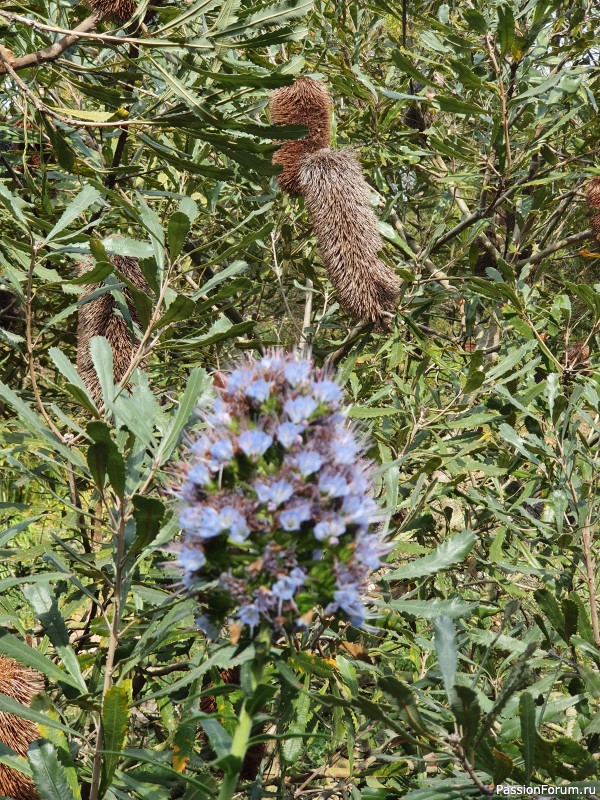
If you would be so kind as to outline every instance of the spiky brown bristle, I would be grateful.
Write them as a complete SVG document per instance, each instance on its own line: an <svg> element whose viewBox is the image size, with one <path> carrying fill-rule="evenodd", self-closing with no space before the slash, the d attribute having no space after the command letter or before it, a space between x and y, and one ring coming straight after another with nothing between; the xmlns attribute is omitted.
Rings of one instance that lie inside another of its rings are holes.
<svg viewBox="0 0 600 800"><path fill-rule="evenodd" d="M113 20L120 22L125 22L131 18L135 13L137 9L137 4L136 0L88 0L88 3L94 13L102 19Z"/></svg>
<svg viewBox="0 0 600 800"><path fill-rule="evenodd" d="M587 183L585 189L586 201L589 209L600 209L600 176L597 176L590 179Z"/></svg>
<svg viewBox="0 0 600 800"><path fill-rule="evenodd" d="M382 322L392 312L401 287L400 281L394 272L381 261L378 255L382 242L377 229L377 220L370 204L370 189L363 177L362 170L353 152L347 149L335 151L324 148L304 157L299 172L299 183L319 245L321 256L341 304L351 315L360 320Z"/></svg>
<svg viewBox="0 0 600 800"><path fill-rule="evenodd" d="M12 698L25 705L29 705L33 697L44 689L44 681L40 674L11 659L0 656L0 693ZM8 713L0 712L0 741L19 755L26 756L30 744L40 738L40 732L34 723ZM22 773L0 763L0 794L18 800L37 800L38 796L32 781Z"/></svg>
<svg viewBox="0 0 600 800"><path fill-rule="evenodd" d="M596 176L588 181L585 188L585 192L588 209L591 217L590 224L596 238L600 240L600 176Z"/></svg>
<svg viewBox="0 0 600 800"><path fill-rule="evenodd" d="M583 341L579 342L576 342L569 346L566 351L565 358L567 368L574 370L581 370L587 368L589 364L590 349L588 344Z"/></svg>
<svg viewBox="0 0 600 800"><path fill-rule="evenodd" d="M271 96L269 102L272 120L275 124L290 125L307 125L308 135L302 139L285 141L273 157L273 163L283 166L283 171L276 177L280 188L294 195L299 195L301 191L298 175L300 161L307 154L329 146L331 138L331 100L326 87L321 83L310 78L297 79L291 86L279 88Z"/></svg>
<svg viewBox="0 0 600 800"><path fill-rule="evenodd" d="M128 327L124 319L116 313L116 303L111 293L107 292L94 300L80 306L78 314L77 343L77 369L96 403L101 397L101 390L90 352L90 344L93 336L104 336L110 344L113 354L113 368L115 382L120 382L130 366L136 347L132 341ZM148 286L136 259L120 256L116 256L111 258L117 269L137 287L143 291L148 292ZM129 290L125 287L124 292L130 317L139 324L138 316ZM79 267L80 275L89 270L92 266L89 261L83 261ZM97 290L102 285L96 284L89 287L85 298ZM144 369L145 361L139 365Z"/></svg>

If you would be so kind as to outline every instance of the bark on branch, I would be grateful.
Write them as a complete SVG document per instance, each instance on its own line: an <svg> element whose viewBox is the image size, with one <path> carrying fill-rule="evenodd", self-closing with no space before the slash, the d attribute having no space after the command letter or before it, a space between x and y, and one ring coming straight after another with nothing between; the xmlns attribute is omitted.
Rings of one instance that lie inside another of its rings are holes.
<svg viewBox="0 0 600 800"><path fill-rule="evenodd" d="M587 240L594 239L593 230L589 229L582 232L570 235L542 250L533 253L532 255L517 262L517 267L522 267L528 264L536 264L555 253L572 245L581 243Z"/></svg>
<svg viewBox="0 0 600 800"><path fill-rule="evenodd" d="M95 29L100 20L99 16L92 14L84 20L72 31L47 48L31 53L15 59L10 65L14 71L20 70L44 64L55 60L63 54L68 48L77 43L80 38ZM0 11L0 16L10 20L12 16ZM0 63L0 74L7 72Z"/></svg>

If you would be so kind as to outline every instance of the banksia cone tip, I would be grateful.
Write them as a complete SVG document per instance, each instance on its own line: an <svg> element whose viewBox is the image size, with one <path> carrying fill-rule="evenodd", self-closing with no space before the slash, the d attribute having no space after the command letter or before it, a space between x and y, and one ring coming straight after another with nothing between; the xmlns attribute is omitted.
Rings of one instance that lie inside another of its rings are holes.
<svg viewBox="0 0 600 800"><path fill-rule="evenodd" d="M329 145L331 136L330 124L331 110L331 103L328 91L322 83L309 78L302 78L295 81L291 86L280 88L271 95L269 103L272 121L276 124L289 125L307 125L309 134L302 139L285 141L273 157L273 163L282 165L283 171L276 177L280 188L294 195L302 194L297 177L300 160L306 155Z"/></svg>
<svg viewBox="0 0 600 800"><path fill-rule="evenodd" d="M43 679L40 674L10 659L0 656L0 693L12 698L25 705L29 705L34 695L43 690ZM31 743L41 737L36 726L31 722L4 712L0 712L0 741L21 756L25 756ZM38 796L32 781L22 773L0 763L0 794L16 800L37 800Z"/></svg>
<svg viewBox="0 0 600 800"><path fill-rule="evenodd" d="M136 0L87 0L93 12L103 19L110 19L121 22L125 22L133 16L137 9L137 4Z"/></svg>
<svg viewBox="0 0 600 800"><path fill-rule="evenodd" d="M591 217L591 227L596 237L600 240L600 175L589 180L585 188L585 192L587 204Z"/></svg>
<svg viewBox="0 0 600 800"><path fill-rule="evenodd" d="M351 149L335 151L325 148L304 157L299 170L299 182L319 245L321 256L342 306L356 318L376 322L390 314L400 290L400 281L393 271L378 258L378 251L383 247L377 228L377 220L370 204L370 190L364 179L360 165Z"/></svg>
<svg viewBox="0 0 600 800"><path fill-rule="evenodd" d="M113 353L113 366L115 383L120 381L130 366L132 357L136 349L133 343L125 320L116 313L116 302L111 293L107 292L97 299L80 306L78 316L77 343L77 369L94 400L98 401L101 396L101 390L90 353L90 344L93 337L104 336L110 343ZM136 259L120 256L116 256L111 258L117 269L136 286L143 291L150 291ZM124 292L130 317L138 324L139 319L129 291L126 287ZM87 271L91 266L89 262L81 262L80 273ZM97 284L89 287L88 295L98 289L101 285ZM145 366L142 361L141 368Z"/></svg>

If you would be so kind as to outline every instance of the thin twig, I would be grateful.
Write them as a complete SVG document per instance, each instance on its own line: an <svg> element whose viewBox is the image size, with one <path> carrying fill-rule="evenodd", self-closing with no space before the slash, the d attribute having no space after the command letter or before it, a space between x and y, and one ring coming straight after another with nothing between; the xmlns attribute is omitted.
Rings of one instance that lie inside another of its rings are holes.
<svg viewBox="0 0 600 800"><path fill-rule="evenodd" d="M71 31L54 28L15 14L0 11L0 16L12 22L20 22L37 29L65 34L63 38L46 48L15 59L11 69L17 71L53 61L60 57L67 49L78 42L81 37L90 35L100 21L101 17L95 14L90 15Z"/></svg>
<svg viewBox="0 0 600 800"><path fill-rule="evenodd" d="M472 766L469 761L463 748L460 744L456 745L455 752L462 766L469 776L471 780L482 794L487 797L492 797L495 793L495 789L489 787L482 783L476 775Z"/></svg>
<svg viewBox="0 0 600 800"><path fill-rule="evenodd" d="M58 438L61 443L66 443L63 436L47 412L41 397L37 381L34 358L34 354L32 334L32 326L33 272L35 267L37 255L37 245L32 239L31 244L31 257L28 271L26 295L26 348L30 379L36 404L46 423L54 435Z"/></svg>
<svg viewBox="0 0 600 800"><path fill-rule="evenodd" d="M507 108L507 101L502 72L495 55L495 49L492 45L490 34L488 33L485 38L487 50L493 67L498 79L501 105L501 116L505 142L506 163L505 168L505 181L508 180L512 165L509 132L509 126Z"/></svg>
<svg viewBox="0 0 600 800"><path fill-rule="evenodd" d="M125 546L125 536L126 510L122 501L118 509L118 522L115 532L116 536L117 550L115 562L115 577L112 609L113 613L111 622L108 648L105 668L102 699L104 699L112 684L117 649L119 642L119 632L121 613L121 602L123 567L123 558ZM93 761L93 768L90 792L90 800L98 800L101 777L102 755L104 735L104 728L102 718L100 715L97 731L96 743Z"/></svg>
<svg viewBox="0 0 600 800"><path fill-rule="evenodd" d="M310 350L310 338L308 333L311 323L313 291L313 281L307 277L305 287L306 291L305 304L303 323L303 327L301 343L305 358Z"/></svg>
<svg viewBox="0 0 600 800"><path fill-rule="evenodd" d="M590 228L585 231L570 235L540 251L532 253L534 254L517 262L517 266L520 267L530 264L536 264L558 251L571 245L580 243L588 239L592 239L594 235Z"/></svg>

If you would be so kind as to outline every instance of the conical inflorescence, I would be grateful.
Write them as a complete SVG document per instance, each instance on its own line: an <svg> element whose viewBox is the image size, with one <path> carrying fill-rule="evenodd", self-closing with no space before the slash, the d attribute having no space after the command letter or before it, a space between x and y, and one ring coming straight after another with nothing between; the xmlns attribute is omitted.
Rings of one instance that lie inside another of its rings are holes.
<svg viewBox="0 0 600 800"><path fill-rule="evenodd" d="M305 626L318 608L361 627L365 620L364 594L368 575L380 565L381 543L371 527L381 516L372 495L372 469L353 430L347 425L339 386L308 360L276 352L257 360L250 359L223 379L214 406L206 416L206 428L191 445L189 457L181 464L180 517L183 539L175 550L185 586L197 595L201 607L200 626L209 633L225 623L253 629L263 625L278 631Z"/></svg>
<svg viewBox="0 0 600 800"><path fill-rule="evenodd" d="M290 86L279 89L270 97L271 119L278 124L305 124L309 134L302 139L285 142L274 155L273 162L284 167L277 179L281 189L304 198L317 239L324 265L335 288L340 305L356 319L383 324L391 316L402 285L395 272L380 259L378 254L383 245L377 226L377 219L370 205L371 192L353 150L331 150L330 145L331 102L326 88L319 82L309 78L301 78Z"/></svg>
<svg viewBox="0 0 600 800"><path fill-rule="evenodd" d="M302 78L295 81L291 86L278 89L271 95L269 103L272 121L281 125L307 125L309 135L297 140L289 140L283 143L273 158L273 163L284 167L276 179L281 189L293 195L302 195L299 179L299 167L304 156L322 148L331 146L331 100L326 87L318 81L308 78Z"/></svg>
<svg viewBox="0 0 600 800"><path fill-rule="evenodd" d="M99 297L81 305L78 314L77 343L77 369L95 402L101 398L101 390L90 351L90 344L93 337L104 336L110 344L113 355L113 368L115 382L119 382L129 369L136 347L125 319L118 313L117 304L112 294L108 290ZM150 291L136 259L115 255L112 260L116 267L130 282L143 291ZM139 323L138 316L129 289L125 288L123 292L126 300L127 311L134 322ZM96 284L89 287L85 297L89 296L101 286ZM90 262L81 262L80 274L90 268ZM139 365L144 368L144 361Z"/></svg>
<svg viewBox="0 0 600 800"><path fill-rule="evenodd" d="M596 176L589 180L585 188L586 200L590 217L590 225L595 236L600 242L600 176Z"/></svg>

